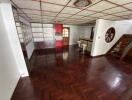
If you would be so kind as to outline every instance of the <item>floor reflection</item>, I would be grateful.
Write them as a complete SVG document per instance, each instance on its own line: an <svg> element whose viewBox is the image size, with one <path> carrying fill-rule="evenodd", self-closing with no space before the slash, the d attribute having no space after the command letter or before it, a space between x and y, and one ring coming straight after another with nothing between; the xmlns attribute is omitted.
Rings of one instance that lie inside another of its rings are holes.
<svg viewBox="0 0 132 100"><path fill-rule="evenodd" d="M90 66L87 72L87 76L88 82L91 81L95 81L100 80L102 84L106 86L108 92L111 93L113 92L119 95L123 95L120 97L125 98L124 96L123 96L126 91L128 92L129 96L129 99L124 99L125 100L129 100L131 97L132 99L132 94L130 96L130 92L131 94L132 92L132 86L129 85L132 83L132 76L128 74L124 71L120 70L117 66L120 66L116 63L118 62L113 63L112 64L108 57L100 57L99 58L95 58L90 60L89 65ZM125 67L124 65L123 67Z"/></svg>
<svg viewBox="0 0 132 100"><path fill-rule="evenodd" d="M24 77L26 78L21 78L21 80L19 82L15 92L14 93L13 98L12 96L12 100L26 100L24 99L29 100L37 100L37 98L36 98L33 84L30 78L28 77Z"/></svg>
<svg viewBox="0 0 132 100"><path fill-rule="evenodd" d="M120 62L119 60L115 59L111 56L104 56L95 58L91 58L89 54L82 54L77 50L76 46L69 46L71 47L61 49L59 50L48 50L36 51L34 58L33 64L32 65L34 66L30 74L30 78L28 78L29 82L28 84L25 79L19 85L16 91L14 98L12 100L34 100L29 96L35 95L32 97L34 97L38 98L35 100L132 100L132 72L131 67L132 65L124 62ZM23 92L27 93L24 97L24 99L19 99L23 97ZM24 90L24 88L28 88Z"/></svg>

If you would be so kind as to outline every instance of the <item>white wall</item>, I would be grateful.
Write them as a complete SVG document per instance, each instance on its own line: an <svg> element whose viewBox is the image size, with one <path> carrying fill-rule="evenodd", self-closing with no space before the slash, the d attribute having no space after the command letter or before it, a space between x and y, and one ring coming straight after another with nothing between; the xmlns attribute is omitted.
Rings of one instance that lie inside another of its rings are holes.
<svg viewBox="0 0 132 100"><path fill-rule="evenodd" d="M45 33L46 30L45 29L42 31L42 24L38 23L34 24L35 23L31 23L33 35L34 37L34 41L37 42L41 42L45 40L46 38L44 33L42 32L44 31ZM76 42L79 38L80 35L78 31L78 29L79 31L78 26L74 25L63 25L63 27L70 27L70 45L75 44L76 44ZM51 23L49 27L51 27L53 30L53 26ZM48 32L53 34L53 38L54 37L54 33L50 32ZM43 24L44 26L44 28L46 24ZM35 27L39 27L40 28L35 28ZM38 37L40 38L35 38Z"/></svg>
<svg viewBox="0 0 132 100"><path fill-rule="evenodd" d="M70 25L63 25L63 27L69 27L70 29L70 43L69 44L71 45L76 44L79 38L79 37L83 37L90 38L91 32L91 28L94 26L84 26ZM40 23L31 23L33 35L34 37L34 41L37 42L41 42L45 40L46 38L44 33L43 34L43 30L45 32L47 30L43 29L42 31L42 24ZM49 24L50 26L47 27L52 27L54 26L52 24ZM47 24L44 24L43 24L45 28L45 25L47 26ZM51 32L50 32L48 33L53 33ZM54 38L54 33L53 36Z"/></svg>
<svg viewBox="0 0 132 100"><path fill-rule="evenodd" d="M93 26L78 26L79 31L78 29L78 31L80 35L80 37L82 37L89 38L90 40L91 31L92 27L95 27Z"/></svg>
<svg viewBox="0 0 132 100"><path fill-rule="evenodd" d="M76 44L79 39L79 37L83 37L91 39L90 38L91 32L91 28L94 26L84 26L70 25L63 25L63 27L70 27L70 45Z"/></svg>
<svg viewBox="0 0 132 100"><path fill-rule="evenodd" d="M123 34L132 34L131 30L132 26L132 20L115 21L112 21L100 19L96 21L95 31L94 35L94 39L92 49L91 55L93 56L97 56L101 55L106 54L109 50L120 38ZM116 33L113 41L109 43L106 43L105 40L105 35L107 31L110 27L114 27L116 31Z"/></svg>
<svg viewBox="0 0 132 100"><path fill-rule="evenodd" d="M69 45L72 45L77 43L77 39L78 40L80 35L79 34L78 30L78 26L74 25L63 25L63 27L69 27L70 29L70 41Z"/></svg>
<svg viewBox="0 0 132 100"><path fill-rule="evenodd" d="M34 45L33 40L29 42L26 46L26 48L28 59L30 59L33 53L34 49Z"/></svg>
<svg viewBox="0 0 132 100"><path fill-rule="evenodd" d="M10 100L11 97L15 88L20 77L21 76L28 76L28 74L26 66L23 55L19 41L17 34L16 28L15 26L15 22L13 16L11 5L6 3L0 3L0 48L1 46L0 51L0 100Z"/></svg>
<svg viewBox="0 0 132 100"><path fill-rule="evenodd" d="M10 3L10 0L0 0L0 3Z"/></svg>

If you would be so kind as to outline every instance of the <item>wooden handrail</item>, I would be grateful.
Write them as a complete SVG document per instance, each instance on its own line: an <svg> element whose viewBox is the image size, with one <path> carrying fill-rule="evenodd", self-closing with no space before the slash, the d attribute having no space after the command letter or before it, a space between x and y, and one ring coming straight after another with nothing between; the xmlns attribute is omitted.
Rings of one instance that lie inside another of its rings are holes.
<svg viewBox="0 0 132 100"><path fill-rule="evenodd" d="M132 48L132 41L126 46L125 50L124 50L122 55L121 56L120 60L122 60L124 57L125 59L125 57Z"/></svg>
<svg viewBox="0 0 132 100"><path fill-rule="evenodd" d="M106 54L109 54L119 43L123 38L132 38L132 35L130 34L125 34L122 36L121 37L110 49Z"/></svg>

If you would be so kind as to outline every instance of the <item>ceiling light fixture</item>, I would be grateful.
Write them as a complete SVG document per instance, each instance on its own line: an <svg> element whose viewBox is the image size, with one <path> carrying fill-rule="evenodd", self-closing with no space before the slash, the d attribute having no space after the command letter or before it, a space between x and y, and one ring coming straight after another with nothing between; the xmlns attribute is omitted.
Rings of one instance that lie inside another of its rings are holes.
<svg viewBox="0 0 132 100"><path fill-rule="evenodd" d="M75 0L77 1L73 4L77 7L85 7L91 4L92 3L91 0Z"/></svg>

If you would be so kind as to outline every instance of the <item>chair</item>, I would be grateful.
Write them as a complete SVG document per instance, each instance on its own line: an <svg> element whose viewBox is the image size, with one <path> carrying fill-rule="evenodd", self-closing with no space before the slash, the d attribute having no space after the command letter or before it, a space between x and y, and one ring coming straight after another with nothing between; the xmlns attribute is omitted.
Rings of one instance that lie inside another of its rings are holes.
<svg viewBox="0 0 132 100"><path fill-rule="evenodd" d="M82 45L83 51L83 55L87 49L87 44L83 43Z"/></svg>
<svg viewBox="0 0 132 100"><path fill-rule="evenodd" d="M81 49L81 41L77 41L79 49L80 47Z"/></svg>
<svg viewBox="0 0 132 100"><path fill-rule="evenodd" d="M81 46L82 42L81 41L77 41L78 47L78 51L81 51L82 45Z"/></svg>

